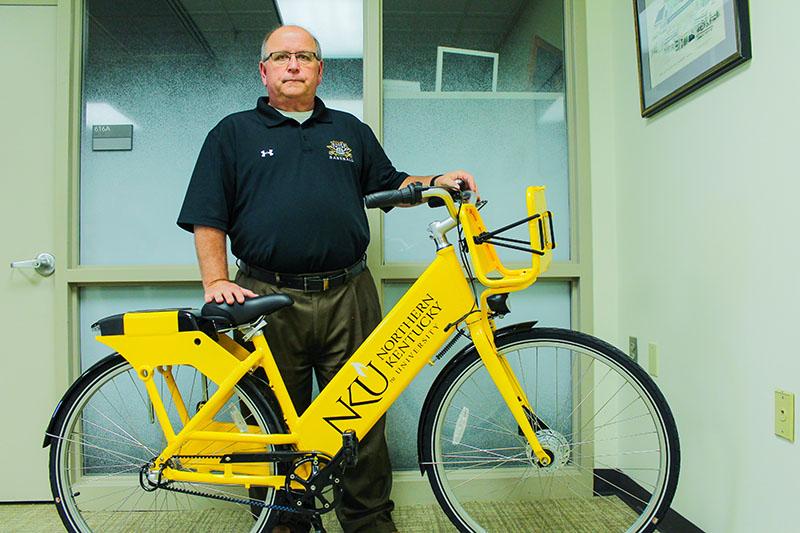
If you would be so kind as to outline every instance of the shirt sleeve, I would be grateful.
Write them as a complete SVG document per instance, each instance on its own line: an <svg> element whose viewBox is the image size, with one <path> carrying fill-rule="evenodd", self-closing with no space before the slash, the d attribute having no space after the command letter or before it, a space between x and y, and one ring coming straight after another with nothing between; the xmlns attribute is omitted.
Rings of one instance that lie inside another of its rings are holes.
<svg viewBox="0 0 800 533"><path fill-rule="evenodd" d="M363 128L364 146L364 168L361 185L363 194L368 194L379 191L397 189L409 174L397 171L385 153L371 129L364 124Z"/></svg>
<svg viewBox="0 0 800 533"><path fill-rule="evenodd" d="M232 159L227 153L220 140L218 132L215 128L208 134L199 154L184 200L177 222L178 226L192 233L195 225L214 227L228 233L231 225L231 209L235 202L235 185Z"/></svg>

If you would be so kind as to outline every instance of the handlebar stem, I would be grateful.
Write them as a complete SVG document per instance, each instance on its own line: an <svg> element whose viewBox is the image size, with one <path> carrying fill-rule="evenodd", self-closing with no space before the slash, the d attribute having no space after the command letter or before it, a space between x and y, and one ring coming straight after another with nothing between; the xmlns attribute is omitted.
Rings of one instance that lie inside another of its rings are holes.
<svg viewBox="0 0 800 533"><path fill-rule="evenodd" d="M446 233L451 230L456 226L456 221L453 217L449 217L443 220L431 222L428 226L428 231L436 246L437 252L442 249L451 246L446 237Z"/></svg>

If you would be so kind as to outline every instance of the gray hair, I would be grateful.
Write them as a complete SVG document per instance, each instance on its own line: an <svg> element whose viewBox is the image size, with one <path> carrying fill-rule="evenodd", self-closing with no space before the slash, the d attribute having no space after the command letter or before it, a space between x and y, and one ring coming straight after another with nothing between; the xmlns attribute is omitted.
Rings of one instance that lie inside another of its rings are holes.
<svg viewBox="0 0 800 533"><path fill-rule="evenodd" d="M305 28L300 26L294 25L283 25L275 28L268 33L264 38L262 42L260 55L261 61L267 61L269 53L267 50L267 42L270 37L277 31L282 28L287 27L294 27L299 28L306 32L311 36L314 41L316 48L316 54L318 59L322 61L322 56L321 47L319 42L317 38L309 31Z"/></svg>

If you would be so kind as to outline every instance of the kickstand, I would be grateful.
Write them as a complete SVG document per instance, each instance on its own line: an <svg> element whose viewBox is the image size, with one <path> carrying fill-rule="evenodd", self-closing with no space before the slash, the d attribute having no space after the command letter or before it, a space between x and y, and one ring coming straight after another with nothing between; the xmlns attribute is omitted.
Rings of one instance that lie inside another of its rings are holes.
<svg viewBox="0 0 800 533"><path fill-rule="evenodd" d="M320 514L314 514L310 516L310 521L314 531L314 533L326 533Z"/></svg>

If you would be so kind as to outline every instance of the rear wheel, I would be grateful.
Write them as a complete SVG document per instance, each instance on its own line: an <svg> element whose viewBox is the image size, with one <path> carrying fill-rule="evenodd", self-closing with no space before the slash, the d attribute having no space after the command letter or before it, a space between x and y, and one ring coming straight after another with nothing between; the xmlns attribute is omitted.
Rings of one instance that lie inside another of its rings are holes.
<svg viewBox="0 0 800 533"><path fill-rule="evenodd" d="M127 361L116 354L105 359L87 371L63 401L51 434L50 467L51 488L61 518L68 531L120 531L161 530L194 532L201 531L264 531L271 511L262 507L219 501L200 496L161 489L148 492L141 487L139 469L160 453L166 442L143 383ZM231 398L204 429L217 431L269 433L280 431L278 420L260 391L258 380L247 374L236 386ZM191 366L174 366L171 372L191 417L217 387ZM238 486L176 482L170 485L175 488L247 500L248 491ZM162 373L156 371L153 378L176 434L183 425ZM188 443L179 455L216 455L230 452L232 444L215 442ZM189 470L210 469L199 459L178 459L178 468ZM270 505L275 500L275 490L259 491L260 500ZM266 451L253 447L236 451Z"/></svg>
<svg viewBox="0 0 800 533"><path fill-rule="evenodd" d="M540 467L525 437L511 415L473 346L455 358L441 374L431 390L420 439L421 463L442 508L460 531L652 531L669 507L678 481L679 447L676 425L666 401L650 377L618 349L596 338L569 330L534 328L499 336L497 346L516 376L536 414L531 418L537 437L553 461L549 467Z"/></svg>

